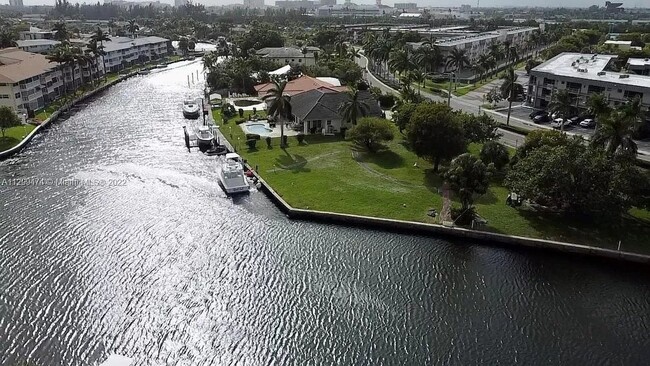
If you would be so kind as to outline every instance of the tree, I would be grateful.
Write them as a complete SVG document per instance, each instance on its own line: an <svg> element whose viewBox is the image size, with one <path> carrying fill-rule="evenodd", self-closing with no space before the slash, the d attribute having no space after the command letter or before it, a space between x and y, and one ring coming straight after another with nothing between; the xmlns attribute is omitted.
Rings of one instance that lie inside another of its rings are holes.
<svg viewBox="0 0 650 366"><path fill-rule="evenodd" d="M551 101L549 105L549 110L555 113L560 117L564 119L568 119L575 110L575 98L566 88L561 90L556 90L552 96ZM561 125L561 131L564 127L564 124Z"/></svg>
<svg viewBox="0 0 650 366"><path fill-rule="evenodd" d="M393 140L394 136L392 127L389 121L381 118L373 117L364 117L359 119L358 123L347 132L349 138L358 144L366 147L370 152L374 152L379 145L384 142Z"/></svg>
<svg viewBox="0 0 650 366"><path fill-rule="evenodd" d="M127 26L127 30L133 37L134 39L137 35L138 30L139 32L140 27L136 22L136 20L135 19L131 19L130 21L129 19Z"/></svg>
<svg viewBox="0 0 650 366"><path fill-rule="evenodd" d="M510 159L507 148L502 144L496 141L487 141L483 146L480 152L480 158L486 165L493 164L496 169L500 170L507 165Z"/></svg>
<svg viewBox="0 0 650 366"><path fill-rule="evenodd" d="M404 130L408 128L413 111L415 110L416 104L408 102L402 102L396 109L393 113L392 118L398 128L401 134Z"/></svg>
<svg viewBox="0 0 650 366"><path fill-rule="evenodd" d="M500 89L503 98L505 98L508 102L508 110L506 124L508 126L511 114L512 103L516 97L518 95L523 93L523 86L516 82L518 77L515 72L513 68L509 68L507 71Z"/></svg>
<svg viewBox="0 0 650 366"><path fill-rule="evenodd" d="M454 47L450 52L447 59L446 67L452 67L456 73L460 74L465 66L471 65L465 50ZM457 84L456 82L454 88L456 89Z"/></svg>
<svg viewBox="0 0 650 366"><path fill-rule="evenodd" d="M273 83L274 85L262 99L265 101L270 100L270 105L268 110L268 114L278 118L281 129L281 147L285 147L284 128L284 121L290 119L292 114L292 107L290 103L291 97L287 94L283 93L287 83L286 81L280 82L274 79Z"/></svg>
<svg viewBox="0 0 650 366"><path fill-rule="evenodd" d="M17 126L21 125L21 120L11 108L7 106L0 106L0 129L2 133L2 137L5 137L5 133L6 129Z"/></svg>
<svg viewBox="0 0 650 366"><path fill-rule="evenodd" d="M189 42L187 38L183 37L179 39L178 43L178 47L182 54L185 55L187 54L189 47Z"/></svg>
<svg viewBox="0 0 650 366"><path fill-rule="evenodd" d="M342 116L343 122L349 124L356 125L358 117L364 117L368 111L369 107L366 101L359 98L359 90L354 90L348 93L349 98L338 106L338 113Z"/></svg>
<svg viewBox="0 0 650 366"><path fill-rule="evenodd" d="M53 28L54 32L54 39L61 42L68 42L69 40L70 34L68 30L65 22L57 22Z"/></svg>
<svg viewBox="0 0 650 366"><path fill-rule="evenodd" d="M7 30L4 30L0 32L0 48L16 47L17 45L17 41L16 43L17 38L16 34L12 32Z"/></svg>
<svg viewBox="0 0 650 366"><path fill-rule="evenodd" d="M603 149L610 156L615 154L635 157L637 152L637 146L633 138L635 131L635 124L633 119L625 115L623 111L618 110L611 113L599 116L598 128L595 132L591 141L591 145L597 148Z"/></svg>
<svg viewBox="0 0 650 366"><path fill-rule="evenodd" d="M487 141L493 140L501 136L498 132L499 123L490 116L486 115L487 114L476 115L464 113L465 114L459 115L459 119L463 128L466 139L470 142L477 143L483 143Z"/></svg>
<svg viewBox="0 0 650 366"><path fill-rule="evenodd" d="M91 51L97 56L101 56L102 64L104 71L105 79L107 73L104 56L106 55L103 44L104 41L111 41L108 34L103 31L100 27L97 27L95 33L91 36L91 40L95 42L95 46L99 41L99 46L95 48L98 51Z"/></svg>
<svg viewBox="0 0 650 366"><path fill-rule="evenodd" d="M501 91L496 87L495 87L489 91L485 96L486 100L494 106L498 103L503 100Z"/></svg>
<svg viewBox="0 0 650 366"><path fill-rule="evenodd" d="M459 218L464 216L472 207L475 195L481 195L487 192L489 184L489 173L484 163L476 157L468 153L463 153L452 160L448 170L444 173L444 180L448 183L450 188L458 197L461 204L461 214Z"/></svg>
<svg viewBox="0 0 650 366"><path fill-rule="evenodd" d="M417 155L433 162L434 166L434 171L437 172L441 162L453 158L466 150L467 144L462 126L458 120L457 115L446 105L439 103L424 103L417 106L411 117L407 133L407 139L410 146Z"/></svg>
<svg viewBox="0 0 650 366"><path fill-rule="evenodd" d="M397 49L391 52L389 62L388 60L389 67L396 71L397 73L402 74L406 73L414 68L414 64L410 58L407 49Z"/></svg>
<svg viewBox="0 0 650 366"><path fill-rule="evenodd" d="M611 112L611 107L610 109L609 103L606 96L602 93L595 93L589 95L586 102L589 113L593 114L597 120L605 116Z"/></svg>

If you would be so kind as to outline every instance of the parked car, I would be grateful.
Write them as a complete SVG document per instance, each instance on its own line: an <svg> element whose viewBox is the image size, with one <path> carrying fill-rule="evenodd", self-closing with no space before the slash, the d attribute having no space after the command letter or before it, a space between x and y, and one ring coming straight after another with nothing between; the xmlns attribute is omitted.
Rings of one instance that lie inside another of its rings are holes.
<svg viewBox="0 0 650 366"><path fill-rule="evenodd" d="M537 116L544 114L548 114L549 113L543 110L537 110L532 112L529 115L530 118L533 119Z"/></svg>
<svg viewBox="0 0 650 366"><path fill-rule="evenodd" d="M582 119L578 116L574 116L574 117L569 118L570 124L575 125L579 123Z"/></svg>
<svg viewBox="0 0 650 366"><path fill-rule="evenodd" d="M542 123L548 122L551 120L548 114L541 114L539 115L538 115L533 118L533 122L537 124Z"/></svg>
<svg viewBox="0 0 650 366"><path fill-rule="evenodd" d="M569 119L565 120L561 118L555 118L551 124L551 127L555 129L561 129L562 127L567 128L569 125L570 127L570 121Z"/></svg>
<svg viewBox="0 0 650 366"><path fill-rule="evenodd" d="M590 128L595 126L595 120L593 119L587 118L589 119L585 119L579 123L580 126L586 128Z"/></svg>

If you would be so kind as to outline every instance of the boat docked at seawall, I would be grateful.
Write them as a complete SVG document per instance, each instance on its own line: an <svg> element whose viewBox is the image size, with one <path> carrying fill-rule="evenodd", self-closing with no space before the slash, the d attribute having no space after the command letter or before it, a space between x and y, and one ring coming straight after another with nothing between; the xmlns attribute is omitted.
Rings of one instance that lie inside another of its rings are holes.
<svg viewBox="0 0 650 366"><path fill-rule="evenodd" d="M190 119L197 119L200 117L200 113L201 109L199 103L195 100L188 99L183 102L183 106L182 109L184 117Z"/></svg>
<svg viewBox="0 0 650 366"><path fill-rule="evenodd" d="M244 171L244 169L241 157L235 153L227 153L224 161L221 165L221 170L219 174L220 183L227 194L231 194L246 193L250 191L250 185Z"/></svg>
<svg viewBox="0 0 650 366"><path fill-rule="evenodd" d="M214 135L210 127L206 126L199 126L196 131L197 145L200 150L204 152L210 149L213 145L214 139Z"/></svg>

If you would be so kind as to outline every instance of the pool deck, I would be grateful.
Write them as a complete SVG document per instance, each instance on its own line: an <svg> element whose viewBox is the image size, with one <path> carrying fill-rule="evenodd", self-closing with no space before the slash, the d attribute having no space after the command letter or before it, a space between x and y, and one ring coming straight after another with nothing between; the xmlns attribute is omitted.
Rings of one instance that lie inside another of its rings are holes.
<svg viewBox="0 0 650 366"><path fill-rule="evenodd" d="M275 128L270 128L268 123L262 120L260 121L252 121L240 124L239 126L246 134L251 133L256 133L254 132L248 132L247 126L251 124L260 124L267 128L273 130L269 133L265 134L261 134L257 133L262 137L266 137L269 136L273 138L279 137L281 136L280 129L280 125L277 123ZM299 134L299 132L288 128L285 124L284 132L285 136L295 136Z"/></svg>
<svg viewBox="0 0 650 366"><path fill-rule="evenodd" d="M258 99L260 98L250 97L243 97L241 98L227 98L226 103L232 104L235 108L236 109L241 109L245 111L252 111L254 108L259 111L265 111L267 108L266 102ZM235 102L240 100L259 101L259 103L257 104L252 105L248 106L236 106Z"/></svg>

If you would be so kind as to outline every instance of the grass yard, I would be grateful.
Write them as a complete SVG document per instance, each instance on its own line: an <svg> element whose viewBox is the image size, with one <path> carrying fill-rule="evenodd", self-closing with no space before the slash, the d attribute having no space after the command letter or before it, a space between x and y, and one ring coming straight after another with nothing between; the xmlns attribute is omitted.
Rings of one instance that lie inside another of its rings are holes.
<svg viewBox="0 0 650 366"><path fill-rule="evenodd" d="M288 203L297 208L302 208L433 223L437 220L427 215L427 211L433 207L440 213L442 206L442 196L438 193L442 183L441 177L431 171L431 164L419 158L406 147L400 134L395 130L396 139L388 144L387 149L371 154L338 137L311 135L305 137L306 144L299 145L295 137L289 137L289 147L280 150L278 137L273 140L271 149L267 148L265 141L259 141L256 149L251 150L243 146L244 133L232 121L224 125L219 121L223 133L233 142L240 138L239 151L262 176ZM502 177L494 176L489 191L475 202L478 214L488 221L486 230L499 233L557 240L615 248L618 240L622 239L626 250L650 252L650 211L632 209L629 216L617 224L582 221L552 214L513 208L504 204L509 191L501 183ZM477 155L482 147L478 144L470 144L468 151Z"/></svg>
<svg viewBox="0 0 650 366"><path fill-rule="evenodd" d="M451 87L453 95L458 96L462 96L494 80L498 79L497 75L493 75L478 82L473 84L468 84L458 83L458 85L453 85L456 83L452 83ZM446 94L449 89L449 81L441 83L434 83L431 79L426 79L424 84L426 89L431 90L432 88L442 91ZM413 82L412 87L417 90L418 84Z"/></svg>
<svg viewBox="0 0 650 366"><path fill-rule="evenodd" d="M13 127L5 130L5 136L0 135L0 151L4 151L9 149L15 146L23 140L23 139L36 127L30 124Z"/></svg>

